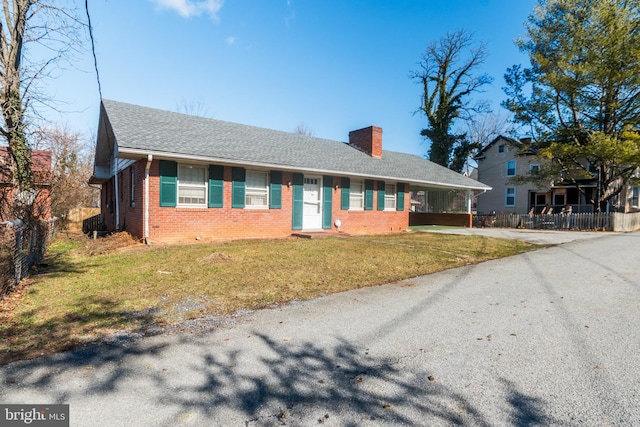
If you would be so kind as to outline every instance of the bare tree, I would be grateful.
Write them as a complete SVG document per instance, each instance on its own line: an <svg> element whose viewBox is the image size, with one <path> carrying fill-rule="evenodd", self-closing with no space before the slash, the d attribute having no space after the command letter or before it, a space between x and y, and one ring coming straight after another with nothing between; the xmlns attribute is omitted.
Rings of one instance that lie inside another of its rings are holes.
<svg viewBox="0 0 640 427"><path fill-rule="evenodd" d="M295 127L293 132L300 135L313 136L313 131L309 126L304 123L300 123Z"/></svg>
<svg viewBox="0 0 640 427"><path fill-rule="evenodd" d="M211 117L208 112L208 110L203 100L202 99L192 100L187 100L186 98L182 98L180 102L177 105L176 110L177 112L189 115L201 117Z"/></svg>
<svg viewBox="0 0 640 427"><path fill-rule="evenodd" d="M498 135L506 135L514 133L510 124L508 115L497 112L489 112L476 114L464 121L463 126L455 132L465 135L464 142L454 148L454 159L452 163L452 169L459 171L464 171L470 175L470 168L475 166L475 162L473 158L481 149L495 139Z"/></svg>
<svg viewBox="0 0 640 427"><path fill-rule="evenodd" d="M83 25L77 17L73 3L62 0L2 0L3 9L0 15L0 111L2 118L0 133L7 141L11 158L11 177L14 187L22 191L30 189L32 182L28 127L37 115L38 105L52 105L45 93L43 80L51 76L51 72L65 60L69 59L79 44L79 30ZM29 49L38 44L41 49ZM35 56L42 55L45 51L47 56Z"/></svg>
<svg viewBox="0 0 640 427"><path fill-rule="evenodd" d="M34 148L51 151L51 180L49 189L51 204L51 214L56 217L62 219L66 218L70 210L74 208L95 206L99 197L99 190L90 186L88 181L93 171L93 146L83 141L79 134L70 132L66 129L54 127L37 130L34 135Z"/></svg>
<svg viewBox="0 0 640 427"><path fill-rule="evenodd" d="M475 74L478 67L483 64L487 54L483 45L474 46L472 35L463 29L452 33L448 33L438 41L431 43L426 49L420 64L421 69L410 76L420 82L423 90L420 109L427 117L428 125L420 134L430 140L429 159L434 162L453 169L458 169L459 158L466 159L470 145L463 134L454 136L450 130L458 119L468 119L470 114L487 111L486 103L473 101L470 96L486 84L491 83L492 78L486 74Z"/></svg>
<svg viewBox="0 0 640 427"><path fill-rule="evenodd" d="M492 112L488 113L475 114L470 120L465 121L465 132L468 139L481 147L485 146L500 135L509 135L513 133L513 128L510 123L508 115L500 112Z"/></svg>

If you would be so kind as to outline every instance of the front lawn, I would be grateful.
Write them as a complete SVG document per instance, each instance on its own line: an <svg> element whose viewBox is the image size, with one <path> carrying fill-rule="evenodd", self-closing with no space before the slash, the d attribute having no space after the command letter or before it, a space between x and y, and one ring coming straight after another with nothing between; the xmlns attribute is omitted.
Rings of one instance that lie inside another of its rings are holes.
<svg viewBox="0 0 640 427"><path fill-rule="evenodd" d="M294 300L308 300L322 295L382 284L531 250L536 246L522 242L475 236L461 236L414 232L394 235L311 239L252 240L170 246L146 246L135 243L122 234L93 241L80 236L61 235L51 246L45 261L31 278L21 284L19 289L0 303L0 364L68 349L118 331L142 331L146 328L209 315L227 315L241 309L253 309Z"/></svg>

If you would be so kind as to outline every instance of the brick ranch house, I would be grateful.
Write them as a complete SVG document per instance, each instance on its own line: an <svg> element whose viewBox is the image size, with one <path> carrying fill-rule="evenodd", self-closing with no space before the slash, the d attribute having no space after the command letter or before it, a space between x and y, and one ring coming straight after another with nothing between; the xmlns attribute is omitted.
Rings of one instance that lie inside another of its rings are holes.
<svg viewBox="0 0 640 427"><path fill-rule="evenodd" d="M417 189L487 191L490 187L416 156L382 149L382 129L374 126L350 132L348 143L175 113L103 99L101 106L93 177L89 182L101 185L101 205L102 219L107 230L124 230L145 241L184 242L196 240L247 238L281 238L296 232L319 231L338 231L350 234L368 234L407 231L411 206L410 191Z"/></svg>

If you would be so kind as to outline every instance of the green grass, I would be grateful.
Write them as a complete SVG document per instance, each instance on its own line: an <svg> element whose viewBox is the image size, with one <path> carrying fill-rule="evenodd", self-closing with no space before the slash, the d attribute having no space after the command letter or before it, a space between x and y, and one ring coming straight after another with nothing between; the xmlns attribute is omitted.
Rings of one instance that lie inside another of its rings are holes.
<svg viewBox="0 0 640 427"><path fill-rule="evenodd" d="M426 233L407 233L396 235L314 239L293 239L245 241L154 247L130 244L111 253L96 255L107 251L109 239L94 241L59 238L50 248L45 269L31 278L31 283L0 306L0 363L60 351L120 330L142 330L150 325L165 324L210 314L225 315L244 308L253 309L294 300L305 300L361 287L378 285L459 266L511 255L532 249L533 245L522 242L474 236L441 235Z"/></svg>

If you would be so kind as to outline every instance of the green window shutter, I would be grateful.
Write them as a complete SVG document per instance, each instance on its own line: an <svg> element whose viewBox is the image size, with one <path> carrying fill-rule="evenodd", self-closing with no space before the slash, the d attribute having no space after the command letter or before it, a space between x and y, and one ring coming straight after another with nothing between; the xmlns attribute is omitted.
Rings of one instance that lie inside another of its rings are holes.
<svg viewBox="0 0 640 427"><path fill-rule="evenodd" d="M232 208L245 208L245 187L246 173L245 168L235 167L232 170Z"/></svg>
<svg viewBox="0 0 640 427"><path fill-rule="evenodd" d="M332 204L333 182L333 178L330 176L323 176L323 184L322 225L322 229L332 229Z"/></svg>
<svg viewBox="0 0 640 427"><path fill-rule="evenodd" d="M303 207L304 191L303 174L297 173L293 173L293 192L292 227L293 230L302 230L303 226Z"/></svg>
<svg viewBox="0 0 640 427"><path fill-rule="evenodd" d="M341 178L341 210L347 210L349 209L350 187L350 179L345 177Z"/></svg>
<svg viewBox="0 0 640 427"><path fill-rule="evenodd" d="M224 167L216 165L209 165L209 193L208 208L223 208L224 190Z"/></svg>
<svg viewBox="0 0 640 427"><path fill-rule="evenodd" d="M384 201L385 193L385 182L383 181L377 181L377 210L384 210L385 208L385 199Z"/></svg>
<svg viewBox="0 0 640 427"><path fill-rule="evenodd" d="M278 209L282 208L282 172L278 171L270 171L270 181L269 204L270 209Z"/></svg>
<svg viewBox="0 0 640 427"><path fill-rule="evenodd" d="M397 209L398 211L402 211L404 210L405 190L405 184L403 183L398 183L397 186Z"/></svg>
<svg viewBox="0 0 640 427"><path fill-rule="evenodd" d="M167 161L161 160L159 165L160 169L160 207L175 207L177 203L177 163L172 161Z"/></svg>
<svg viewBox="0 0 640 427"><path fill-rule="evenodd" d="M373 201L374 185L374 181L372 180L365 180L365 210L372 210L373 208Z"/></svg>

